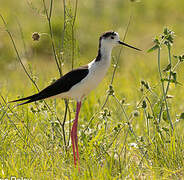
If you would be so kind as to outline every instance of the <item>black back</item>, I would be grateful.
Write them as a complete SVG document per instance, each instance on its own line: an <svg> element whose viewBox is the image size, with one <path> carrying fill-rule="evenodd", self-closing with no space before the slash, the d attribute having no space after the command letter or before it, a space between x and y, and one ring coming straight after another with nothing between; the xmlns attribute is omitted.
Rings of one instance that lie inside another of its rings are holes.
<svg viewBox="0 0 184 180"><path fill-rule="evenodd" d="M69 91L74 85L78 83L83 79L85 78L89 71L87 66L82 66L81 68L75 69L71 71L66 74L49 86L44 89L39 93L43 98L52 96L65 92Z"/></svg>
<svg viewBox="0 0 184 180"><path fill-rule="evenodd" d="M63 93L69 91L72 87L78 83L87 76L88 72L89 72L88 68L87 64L86 66L83 66L77 69L75 69L69 72L57 80L52 84L47 87L38 93L31 96L30 96L20 99L13 101L10 102L14 102L26 100L29 100L24 103L20 104L20 105L29 103L35 101L43 99Z"/></svg>

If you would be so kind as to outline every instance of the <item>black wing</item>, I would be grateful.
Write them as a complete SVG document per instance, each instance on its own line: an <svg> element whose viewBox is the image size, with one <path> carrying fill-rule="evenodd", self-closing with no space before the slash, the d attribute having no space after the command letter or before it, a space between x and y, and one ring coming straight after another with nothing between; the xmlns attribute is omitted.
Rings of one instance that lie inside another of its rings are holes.
<svg viewBox="0 0 184 180"><path fill-rule="evenodd" d="M47 87L38 93L31 96L30 96L20 99L9 102L16 102L20 101L29 100L25 102L18 105L21 105L29 103L40 100L62 93L69 91L72 87L73 86L78 83L87 76L88 72L89 72L88 67L89 66L83 66L81 67L73 70L69 72L60 78L52 84Z"/></svg>

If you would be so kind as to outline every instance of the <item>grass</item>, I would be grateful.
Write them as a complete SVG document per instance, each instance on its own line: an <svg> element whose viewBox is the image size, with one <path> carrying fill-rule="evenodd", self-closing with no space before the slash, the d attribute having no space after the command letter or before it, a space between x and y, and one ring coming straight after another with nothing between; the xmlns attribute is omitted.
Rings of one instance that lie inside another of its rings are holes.
<svg viewBox="0 0 184 180"><path fill-rule="evenodd" d="M183 179L184 152L183 129L183 77L183 62L184 58L182 54L182 34L180 29L183 25L178 17L182 11L182 1L175 3L169 0L167 5L158 1L142 1L138 3L114 1L107 1L112 4L111 11L104 2L71 2L67 1L59 2L44 0L40 3L32 1L22 2L17 7L24 7L24 3L28 4L29 12L19 8L17 14L20 23L17 30L10 11L7 15L5 10L12 6L8 2L3 5L1 12L6 22L1 24L2 33L0 34L2 38L4 53L0 57L6 58L0 72L1 85L0 118L0 179L12 176L36 179ZM85 99L80 113L78 133L79 137L80 166L81 172L74 168L72 151L70 138L71 122L75 114L75 102L51 99L18 107L7 103L10 100L37 92L37 88L42 89L52 81L54 77L58 78L62 73L87 62L96 54L98 39L98 33L111 28L118 29L123 39L122 27L126 32L129 14L132 14L125 42L136 42L138 47L145 50L141 54L127 49L114 49L112 60L112 65L103 83ZM33 42L30 37L36 30L41 36L39 42ZM172 27L177 36L168 28L164 28L166 22ZM64 13L64 20L59 19L61 12ZM59 7L61 3L65 4L64 11ZM19 61L10 61L16 57ZM170 12L174 15L168 19ZM173 13L176 7L178 14ZM32 23L27 23L24 18ZM6 50L10 49L10 55ZM150 49L149 53L144 49ZM8 30L9 34L3 31ZM126 23L122 24L123 19ZM151 39L156 35L153 41ZM33 20L30 15L33 15Z"/></svg>

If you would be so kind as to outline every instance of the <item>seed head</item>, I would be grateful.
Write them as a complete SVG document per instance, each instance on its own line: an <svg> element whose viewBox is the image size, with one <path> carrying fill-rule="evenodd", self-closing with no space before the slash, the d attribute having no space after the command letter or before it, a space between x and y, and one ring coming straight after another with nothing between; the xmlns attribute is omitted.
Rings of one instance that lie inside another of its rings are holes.
<svg viewBox="0 0 184 180"><path fill-rule="evenodd" d="M34 32L32 35L32 39L35 41L39 41L40 37L40 34L38 32Z"/></svg>

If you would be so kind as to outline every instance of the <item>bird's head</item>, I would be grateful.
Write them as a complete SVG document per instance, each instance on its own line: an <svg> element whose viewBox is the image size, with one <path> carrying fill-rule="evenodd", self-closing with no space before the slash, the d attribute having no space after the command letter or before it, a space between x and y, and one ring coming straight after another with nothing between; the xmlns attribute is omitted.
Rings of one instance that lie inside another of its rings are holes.
<svg viewBox="0 0 184 180"><path fill-rule="evenodd" d="M109 48L113 48L115 46L120 44L126 46L140 51L141 50L137 48L129 45L121 41L120 40L119 35L118 33L113 31L111 31L103 33L100 37L100 46L106 47Z"/></svg>

